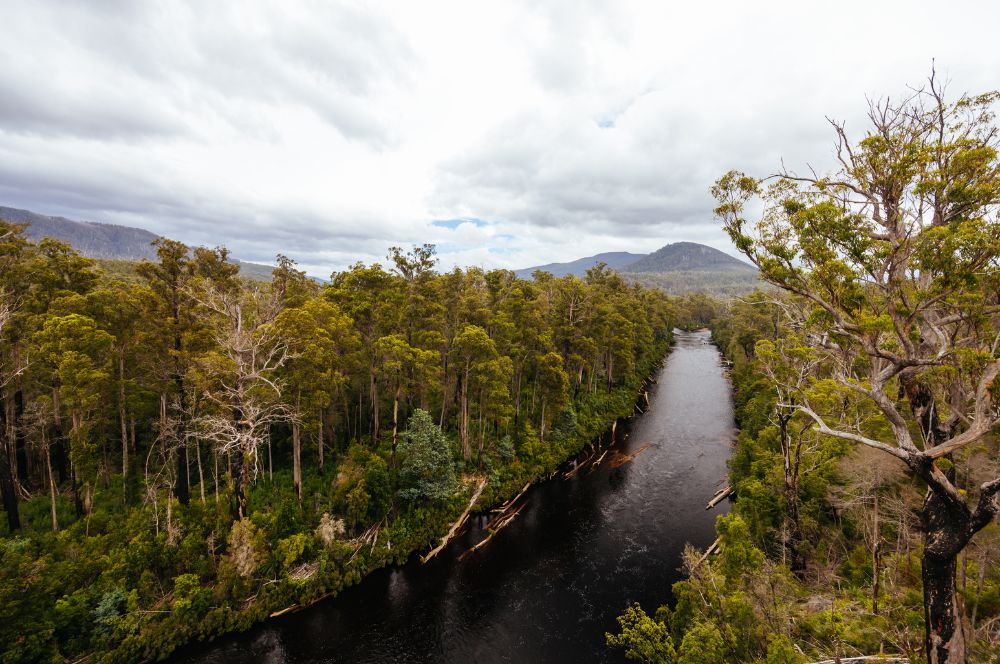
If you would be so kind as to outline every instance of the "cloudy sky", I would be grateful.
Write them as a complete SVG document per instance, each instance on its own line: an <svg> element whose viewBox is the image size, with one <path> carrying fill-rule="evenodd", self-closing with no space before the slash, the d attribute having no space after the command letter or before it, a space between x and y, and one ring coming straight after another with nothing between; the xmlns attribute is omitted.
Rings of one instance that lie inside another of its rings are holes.
<svg viewBox="0 0 1000 664"><path fill-rule="evenodd" d="M401 2L76 2L0 0L0 204L43 213L138 226L194 244L226 244L238 258L267 262L280 250L320 277L358 260L380 260L392 244L437 243L443 266L519 267L616 250L649 252L668 242L690 239L733 252L712 217L708 186L730 167L766 175L779 165L824 167L831 159L832 138L824 116L842 119L861 133L867 97L901 93L926 78L934 57L953 94L1000 88L1000 52L993 40L1000 3L982 2L630 2L621 0Z"/></svg>

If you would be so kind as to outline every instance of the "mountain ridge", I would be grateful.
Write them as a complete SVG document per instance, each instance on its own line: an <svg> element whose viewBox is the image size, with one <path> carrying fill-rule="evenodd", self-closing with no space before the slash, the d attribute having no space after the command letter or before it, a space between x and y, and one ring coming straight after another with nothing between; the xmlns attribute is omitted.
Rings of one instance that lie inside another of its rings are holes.
<svg viewBox="0 0 1000 664"><path fill-rule="evenodd" d="M625 266L647 256L647 254L638 254L627 252L605 252L568 262L549 263L544 265L514 270L518 277L530 279L533 273L539 270L551 273L557 277L565 276L570 274L581 277L585 275L586 271L600 262L604 263L609 267L620 270Z"/></svg>
<svg viewBox="0 0 1000 664"><path fill-rule="evenodd" d="M753 266L710 246L692 242L676 242L664 246L652 253L624 267L623 271L636 273L661 272L756 272Z"/></svg>
<svg viewBox="0 0 1000 664"><path fill-rule="evenodd" d="M706 272L757 272L753 266L712 247L698 243L682 241L668 244L649 254L639 254L627 252L606 252L567 262L554 263L515 270L518 277L529 278L534 272L539 270L551 273L557 277L572 275L583 278L587 270L601 262L611 268L623 273Z"/></svg>
<svg viewBox="0 0 1000 664"><path fill-rule="evenodd" d="M101 222L74 220L59 216L46 215L23 209L4 206L0 206L0 219L18 224L27 224L25 235L30 241L35 242L47 237L67 243L83 255L95 259L131 262L145 260L157 260L156 248L151 244L162 236L141 228ZM244 261L231 257L230 261L239 266L241 275L252 280L268 281L274 266Z"/></svg>

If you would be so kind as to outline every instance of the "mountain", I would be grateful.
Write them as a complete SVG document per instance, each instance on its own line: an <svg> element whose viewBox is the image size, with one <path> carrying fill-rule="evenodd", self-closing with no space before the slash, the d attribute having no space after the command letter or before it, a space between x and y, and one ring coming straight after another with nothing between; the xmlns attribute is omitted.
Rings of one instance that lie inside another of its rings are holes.
<svg viewBox="0 0 1000 664"><path fill-rule="evenodd" d="M756 268L721 251L705 245L689 242L677 242L665 246L650 254L622 267L621 271L633 273L696 272L732 272L755 273Z"/></svg>
<svg viewBox="0 0 1000 664"><path fill-rule="evenodd" d="M518 276L522 278L530 279L533 272L537 270L548 272L557 277L572 275L583 277L587 270L603 262L613 269L620 270L640 259L644 258L646 254L637 254L626 252L607 252L565 263L553 263L545 265L521 269L515 271Z"/></svg>
<svg viewBox="0 0 1000 664"><path fill-rule="evenodd" d="M150 243L158 238L156 234L137 228L93 222L76 221L60 217L44 215L25 210L0 206L0 219L20 224L29 224L25 235L33 242L48 237L68 243L82 254L94 258L128 260L155 259L155 250Z"/></svg>
<svg viewBox="0 0 1000 664"><path fill-rule="evenodd" d="M21 209L0 206L0 219L19 224L28 224L26 235L33 243L45 237L65 242L87 257L104 260L133 262L145 259L156 260L156 249L150 244L160 236L143 229L104 223L78 221L56 216L48 216ZM240 266L240 275L256 281L270 281L273 266L229 259ZM115 271L131 269L121 265Z"/></svg>
<svg viewBox="0 0 1000 664"><path fill-rule="evenodd" d="M516 271L518 276L530 279L534 270L543 270L557 276L574 275L582 278L588 269L602 261L618 271L629 281L652 287L656 287L670 294L703 293L724 297L739 296L765 286L758 278L756 268L725 253L705 245L689 242L679 242L666 245L651 254L634 254L626 252L613 252L600 254L565 263L555 263Z"/></svg>

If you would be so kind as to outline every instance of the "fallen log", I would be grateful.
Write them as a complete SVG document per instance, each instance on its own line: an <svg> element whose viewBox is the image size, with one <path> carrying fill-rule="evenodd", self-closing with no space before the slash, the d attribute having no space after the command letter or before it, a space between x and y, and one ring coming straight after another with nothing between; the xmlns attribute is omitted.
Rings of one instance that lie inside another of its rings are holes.
<svg viewBox="0 0 1000 664"><path fill-rule="evenodd" d="M467 507L457 520L454 522L449 530L441 539L439 545L427 553L425 556L421 557L421 563L425 563L436 555L445 548L448 543L455 535L464 524L474 506L480 497L483 490L487 482L487 478L483 478L474 493Z"/></svg>
<svg viewBox="0 0 1000 664"><path fill-rule="evenodd" d="M516 509L505 516L500 520L495 520L495 527L492 523L489 527L489 533L485 538L468 550L459 556L459 561L463 561L467 557L480 549L490 542L502 529L509 525L525 506L526 502L518 506Z"/></svg>
<svg viewBox="0 0 1000 664"><path fill-rule="evenodd" d="M608 452L606 449L591 465L589 472L592 472L598 468L604 459Z"/></svg>
<svg viewBox="0 0 1000 664"><path fill-rule="evenodd" d="M506 512L508 512L515 502L521 498L531 486L531 482L525 484L521 491L513 498L502 505L497 515L488 525L487 528L492 528L494 524L498 523L500 519L502 519Z"/></svg>
<svg viewBox="0 0 1000 664"><path fill-rule="evenodd" d="M709 547L701 557L696 562L692 568L692 571L697 568L709 557L718 551L720 546L720 540L717 538Z"/></svg>
<svg viewBox="0 0 1000 664"><path fill-rule="evenodd" d="M705 508L706 510L710 510L734 493L732 486L726 486L726 487L718 491L708 503Z"/></svg>
<svg viewBox="0 0 1000 664"><path fill-rule="evenodd" d="M303 608L297 605L293 605L283 609L273 612L268 616L272 618L278 617L287 613Z"/></svg>
<svg viewBox="0 0 1000 664"><path fill-rule="evenodd" d="M591 461L596 454L596 450L595 450L581 461L578 463L571 469L563 473L563 479L569 479L576 475L587 463Z"/></svg>
<svg viewBox="0 0 1000 664"><path fill-rule="evenodd" d="M647 443L632 453L628 454L622 454L614 457L610 462L610 466L613 468L617 468L633 460L652 446L653 445Z"/></svg>

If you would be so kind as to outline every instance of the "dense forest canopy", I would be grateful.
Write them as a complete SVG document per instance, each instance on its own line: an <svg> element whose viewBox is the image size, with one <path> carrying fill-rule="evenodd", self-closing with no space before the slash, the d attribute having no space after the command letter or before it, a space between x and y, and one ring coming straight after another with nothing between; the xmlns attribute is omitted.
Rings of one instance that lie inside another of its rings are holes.
<svg viewBox="0 0 1000 664"><path fill-rule="evenodd" d="M511 496L526 482L545 475L632 408L637 386L665 354L682 302L629 283L600 265L581 278L544 275L528 282L505 270L458 269L439 274L433 245L391 250L387 265L358 263L321 286L281 255L270 283L242 280L225 249L190 248L166 238L156 241L156 260L144 262L125 280L55 240L27 241L22 226L0 221L0 481L6 518L1 526L0 645L4 661L34 661L96 653L108 659L156 658L186 641L249 625L274 611L337 591L370 570L431 545L479 486L486 505Z"/></svg>

